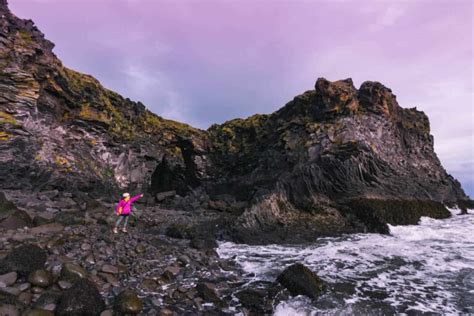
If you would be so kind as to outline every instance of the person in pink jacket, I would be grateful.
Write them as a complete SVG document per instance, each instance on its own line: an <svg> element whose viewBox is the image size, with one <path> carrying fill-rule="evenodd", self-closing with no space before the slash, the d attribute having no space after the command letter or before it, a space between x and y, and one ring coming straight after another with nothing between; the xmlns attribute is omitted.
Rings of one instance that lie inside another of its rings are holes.
<svg viewBox="0 0 474 316"><path fill-rule="evenodd" d="M124 193L123 196L123 200L122 198L116 207L116 213L119 217L117 221L113 230L114 233L118 233L118 227L122 220L124 219L124 226L122 230L125 234L127 232L127 228L128 218L131 212L132 203L133 203L140 198L143 197L143 194L138 195L130 198L130 194L128 193Z"/></svg>

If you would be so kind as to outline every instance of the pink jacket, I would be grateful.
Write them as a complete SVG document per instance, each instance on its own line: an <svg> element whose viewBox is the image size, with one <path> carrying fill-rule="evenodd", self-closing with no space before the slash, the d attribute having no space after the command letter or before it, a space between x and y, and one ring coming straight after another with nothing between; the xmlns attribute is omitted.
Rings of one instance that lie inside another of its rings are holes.
<svg viewBox="0 0 474 316"><path fill-rule="evenodd" d="M116 214L119 215L126 215L130 214L131 210L131 204L133 203L140 198L141 198L141 195L137 195L137 196L132 197L127 201L126 201L123 199L117 204L116 209ZM122 209L122 211L120 214L120 209Z"/></svg>

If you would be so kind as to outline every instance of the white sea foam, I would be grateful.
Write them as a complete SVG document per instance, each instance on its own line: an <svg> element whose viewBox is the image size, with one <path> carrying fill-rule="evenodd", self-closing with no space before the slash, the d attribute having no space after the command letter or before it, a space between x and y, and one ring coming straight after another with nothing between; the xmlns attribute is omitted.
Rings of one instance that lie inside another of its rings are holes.
<svg viewBox="0 0 474 316"><path fill-rule="evenodd" d="M275 315L305 315L322 312L345 314L369 312L379 307L382 313L389 311L398 313L411 311L447 313L474 313L474 215L458 216L459 211L451 210L454 216L444 220L422 218L419 225L401 226L390 226L391 235L367 234L359 234L333 238L324 238L312 245L288 246L277 245L259 246L240 245L227 242L219 244L218 252L221 257L228 258L234 257L244 270L253 276L247 281L262 280L274 281L283 268L295 262L304 263L330 284L346 283L355 286L355 292L344 294L337 304L325 304L317 301L313 302L298 297L282 303L275 308Z"/></svg>

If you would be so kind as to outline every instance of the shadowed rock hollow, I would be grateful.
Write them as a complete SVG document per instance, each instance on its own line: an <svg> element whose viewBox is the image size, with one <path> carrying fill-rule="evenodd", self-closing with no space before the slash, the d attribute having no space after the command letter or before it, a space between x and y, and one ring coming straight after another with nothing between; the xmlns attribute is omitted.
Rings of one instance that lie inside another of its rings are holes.
<svg viewBox="0 0 474 316"><path fill-rule="evenodd" d="M31 20L22 20L11 14L3 0L0 6L0 187L7 190L64 191L87 195L91 198L103 197L113 199L115 192L141 190L149 193L147 205L163 202L172 207L189 210L210 209L220 212L227 221L215 233L221 237L249 243L282 242L310 240L318 236L360 231L388 232L387 224L415 224L421 216L446 217L450 215L441 203L469 205L468 200L459 183L445 171L435 153L428 118L422 111L400 107L392 91L378 82L365 82L356 90L351 79L331 82L323 78L318 79L314 89L303 93L272 114L232 120L204 131L154 115L142 103L133 101L105 88L93 77L66 68L52 51L54 45L44 37ZM155 200L154 194L168 192Z"/></svg>

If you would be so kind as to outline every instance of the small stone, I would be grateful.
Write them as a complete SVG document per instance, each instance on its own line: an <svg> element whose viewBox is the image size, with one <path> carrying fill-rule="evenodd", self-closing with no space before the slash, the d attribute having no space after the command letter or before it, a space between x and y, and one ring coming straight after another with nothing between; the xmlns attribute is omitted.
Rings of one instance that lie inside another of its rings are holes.
<svg viewBox="0 0 474 316"><path fill-rule="evenodd" d="M14 287L1 287L0 289L0 293L6 294L9 295L18 296L21 292L20 290Z"/></svg>
<svg viewBox="0 0 474 316"><path fill-rule="evenodd" d="M155 291L157 287L157 283L154 280L150 279L145 279L141 284L141 288L145 290L151 291Z"/></svg>
<svg viewBox="0 0 474 316"><path fill-rule="evenodd" d="M29 282L33 285L41 287L46 287L50 286L53 282L53 276L50 271L42 270L36 270L29 274L28 281Z"/></svg>
<svg viewBox="0 0 474 316"><path fill-rule="evenodd" d="M31 288L31 284L26 282L24 283L22 283L16 286L16 289L17 287L20 291L24 292L23 291L29 290L27 289Z"/></svg>
<svg viewBox="0 0 474 316"><path fill-rule="evenodd" d="M175 278L175 276L179 274L180 270L180 268L175 266L170 266L166 268L162 275L162 276L164 279L169 281Z"/></svg>
<svg viewBox="0 0 474 316"><path fill-rule="evenodd" d="M113 310L107 310L103 311L100 315L101 316L113 316Z"/></svg>
<svg viewBox="0 0 474 316"><path fill-rule="evenodd" d="M81 249L85 251L87 251L91 249L91 245L87 243L83 243L81 246Z"/></svg>
<svg viewBox="0 0 474 316"><path fill-rule="evenodd" d="M136 314L140 313L143 309L143 303L134 292L129 290L125 290L119 294L115 301L114 308L115 311L120 314Z"/></svg>
<svg viewBox="0 0 474 316"><path fill-rule="evenodd" d="M20 314L19 310L13 305L7 304L3 304L1 305L0 306L0 315L3 316L19 316Z"/></svg>
<svg viewBox="0 0 474 316"><path fill-rule="evenodd" d="M61 290L65 290L71 287L73 285L70 282L62 280L60 280L59 282L58 280L58 285Z"/></svg>
<svg viewBox="0 0 474 316"><path fill-rule="evenodd" d="M103 278L106 282L111 284L111 285L116 287L120 286L120 284L116 277L114 275L107 273L99 273L98 275Z"/></svg>
<svg viewBox="0 0 474 316"><path fill-rule="evenodd" d="M40 287L36 286L35 286L31 288L31 292L34 294L40 294L44 292L44 289Z"/></svg>
<svg viewBox="0 0 474 316"><path fill-rule="evenodd" d="M91 254L89 254L85 259L85 261L86 263L91 265L95 264L94 256Z"/></svg>
<svg viewBox="0 0 474 316"><path fill-rule="evenodd" d="M177 260L179 262L183 265L185 266L191 262L190 258L189 257L185 255L182 255L178 257Z"/></svg>
<svg viewBox="0 0 474 316"><path fill-rule="evenodd" d="M15 272L11 272L1 275L0 276L0 287L4 287L9 286L15 283L17 279L17 273Z"/></svg>
<svg viewBox="0 0 474 316"><path fill-rule="evenodd" d="M80 278L84 278L87 276L87 272L81 267L77 265L71 263L68 263L64 264L62 269L61 272L61 277L66 280L76 280Z"/></svg>
<svg viewBox="0 0 474 316"><path fill-rule="evenodd" d="M105 265L101 267L103 268L101 270L106 273L117 274L119 271L117 267L107 264L105 264Z"/></svg>
<svg viewBox="0 0 474 316"><path fill-rule="evenodd" d="M32 294L28 292L23 292L18 296L17 300L22 303L26 305L29 305L31 303L32 299Z"/></svg>
<svg viewBox="0 0 474 316"><path fill-rule="evenodd" d="M135 251L139 254L146 252L146 246L144 244L140 243L136 246Z"/></svg>
<svg viewBox="0 0 474 316"><path fill-rule="evenodd" d="M214 284L207 282L201 282L197 284L195 288L197 291L198 296L202 298L207 302L220 303L221 301L216 292Z"/></svg>
<svg viewBox="0 0 474 316"><path fill-rule="evenodd" d="M175 315L173 311L169 309L163 308L165 309L160 309L159 314L157 315L162 316L173 316Z"/></svg>

